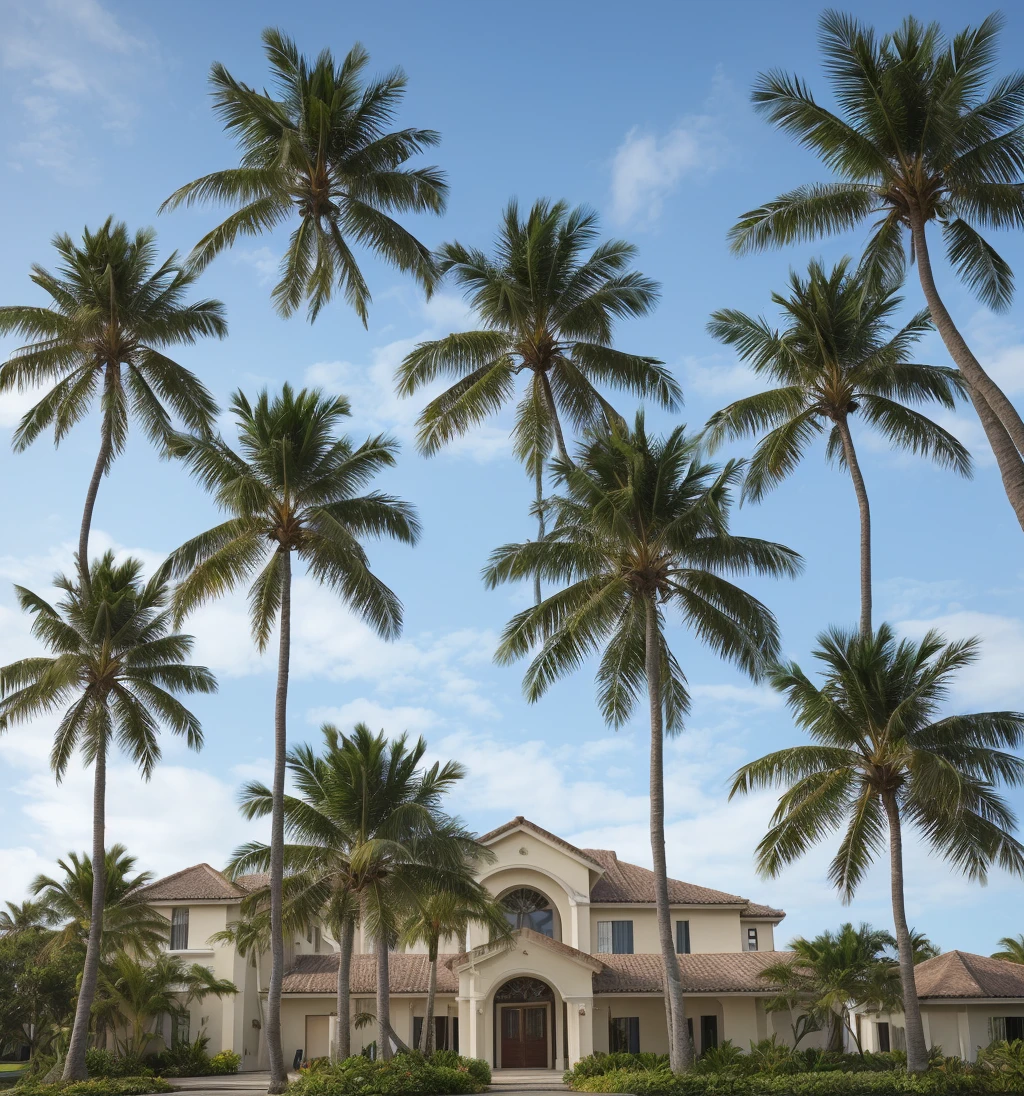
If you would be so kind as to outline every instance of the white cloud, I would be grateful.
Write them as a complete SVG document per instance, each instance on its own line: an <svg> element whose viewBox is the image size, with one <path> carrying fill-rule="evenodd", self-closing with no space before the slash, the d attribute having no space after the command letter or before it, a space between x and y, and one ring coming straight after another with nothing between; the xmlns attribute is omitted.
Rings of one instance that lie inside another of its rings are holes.
<svg viewBox="0 0 1024 1096"><path fill-rule="evenodd" d="M741 686L730 684L696 684L690 686L690 693L694 699L729 708L744 708L773 709L780 708L784 702L780 694L766 686Z"/></svg>
<svg viewBox="0 0 1024 1096"><path fill-rule="evenodd" d="M278 273L280 260L280 256L265 245L254 249L236 248L232 249L231 254L232 262L250 267L255 270L259 277L259 284L264 285L274 281Z"/></svg>
<svg viewBox="0 0 1024 1096"><path fill-rule="evenodd" d="M982 365L1007 394L1024 393L1024 331L1009 320L983 309L975 313L968 322L968 341Z"/></svg>
<svg viewBox="0 0 1024 1096"><path fill-rule="evenodd" d="M307 712L307 722L318 726L324 723L333 723L345 734L358 722L364 722L375 732L383 730L390 738L405 731L414 736L425 733L438 724L440 718L437 712L427 708L407 705L387 706L362 696L339 707L317 707Z"/></svg>
<svg viewBox="0 0 1024 1096"><path fill-rule="evenodd" d="M45 390L33 387L24 391L16 389L6 391L0 394L0 427L9 428L17 426L23 416L39 399Z"/></svg>
<svg viewBox="0 0 1024 1096"><path fill-rule="evenodd" d="M621 224L635 221L648 224L658 220L664 201L684 178L706 176L717 170L728 157L728 144L724 134L725 125L721 115L722 101L732 97L730 87L719 73L704 112L685 115L663 135L644 131L637 125L628 132L613 157L611 168L612 218Z"/></svg>
<svg viewBox="0 0 1024 1096"><path fill-rule="evenodd" d="M712 355L704 357L686 356L680 366L683 387L688 396L699 395L719 403L749 396L765 390L768 386L765 379L743 364L720 355Z"/></svg>

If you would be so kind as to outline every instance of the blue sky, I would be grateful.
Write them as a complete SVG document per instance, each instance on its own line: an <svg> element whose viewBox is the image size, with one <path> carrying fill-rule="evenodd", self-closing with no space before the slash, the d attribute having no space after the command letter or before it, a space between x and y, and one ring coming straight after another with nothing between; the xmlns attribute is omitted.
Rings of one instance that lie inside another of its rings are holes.
<svg viewBox="0 0 1024 1096"><path fill-rule="evenodd" d="M265 81L260 29L280 24L306 52L365 44L376 72L401 64L410 77L401 123L439 129L444 140L432 159L450 174L448 215L409 221L429 245L453 238L487 247L507 199L563 198L598 209L605 231L637 243L639 269L663 283L663 301L653 317L620 326L618 346L669 362L686 392L682 420L698 428L716 408L753 390L750 375L703 330L713 308L769 309L769 294L814 254L834 260L861 244L857 237L740 260L728 254L724 236L737 215L791 186L823 177L815 161L752 114L747 94L757 72L775 66L799 72L824 96L815 43L816 3L642 3L589 3L306 5L251 3L137 5L79 0L2 0L0 150L7 201L0 302L40 302L27 276L30 263L52 264L51 235L116 217L158 229L161 252L187 251L218 214L211 209L156 216L157 205L182 182L232 162L234 153L210 109L205 74L216 59L248 83ZM494 639L527 590L485 591L478 574L493 546L529 535L529 484L509 453L508 419L497 419L446 454L425 461L410 445L420 401L394 398L390 374L413 343L473 323L452 288L426 302L410 282L367 257L364 268L375 298L368 330L338 302L311 329L302 316L284 322L268 304L281 239L245 241L208 268L198 291L226 302L231 336L178 354L225 403L232 390L313 382L351 396L355 437L384 428L403 441L403 456L383 484L418 505L426 532L418 548L373 547L374 566L406 602L405 637L386 646L305 580L297 582L291 740L314 739L323 718L426 735L433 755L464 760L471 773L451 805L480 831L521 813L573 840L647 864L646 732L641 722L617 734L601 725L588 669L532 707L520 698L520 670L492 666ZM973 483L890 451L861 428L857 434L875 518L876 612L912 635L932 626L985 639L983 659L961 681L952 708L1024 707L1024 581L1020 536L972 412L941 417L977 456ZM727 804L725 779L743 761L799 739L778 699L708 653L676 627L671 639L694 689L689 729L667 749L669 861L673 875L787 908L780 941L852 918L889 924L886 873L874 872L847 912L826 885L827 847L770 883L756 879L751 855L773 805L769 796ZM242 603L227 601L193 618L198 657L219 674L220 694L198 702L207 744L197 757L168 739L161 768L147 786L121 761L113 766L108 839L127 842L144 867L163 873L203 859L220 866L235 844L255 831L237 817L234 795L242 779L269 774L273 667L251 649ZM807 559L799 581L750 584L778 615L786 653L807 665L815 633L830 623L853 625L857 611L857 517L851 484L817 452L765 503L736 512L736 529L786 542ZM81 424L57 452L46 438L18 457L5 444L25 400L0 399L0 455L6 531L0 551L0 661L22 656L29 642L10 589L14 581L44 592L52 572L68 566L98 435L95 417ZM52 726L42 723L0 737L0 898L20 899L28 880L66 850L88 844L89 773L76 768L58 789L45 764ZM163 462L136 436L101 488L92 544L140 554L150 565L216 517L181 467ZM945 947L989 953L1000 936L1020 932L1021 883L995 874L986 890L965 882L911 844L907 896L912 923ZM1013 396L1024 390L1024 342L1019 309L995 318L958 286L940 261L937 272L949 306L983 360ZM969 3L914 3L913 12L956 30L979 14ZM1002 47L1007 66L1024 45L1024 14L1011 7ZM856 13L885 30L904 12L882 3L858 3ZM1022 240L1008 235L997 242L1017 270L1024 268ZM949 361L935 337L922 343L922 360ZM908 309L922 306L916 280L906 288Z"/></svg>

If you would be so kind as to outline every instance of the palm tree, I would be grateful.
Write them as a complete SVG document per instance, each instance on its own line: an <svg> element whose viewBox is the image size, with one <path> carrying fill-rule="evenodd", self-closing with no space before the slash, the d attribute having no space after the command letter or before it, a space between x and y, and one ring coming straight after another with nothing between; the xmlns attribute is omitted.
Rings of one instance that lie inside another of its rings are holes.
<svg viewBox="0 0 1024 1096"><path fill-rule="evenodd" d="M118 1050L123 1056L141 1057L159 1033L156 1028L166 1015L174 1019L188 1015L188 1006L212 996L221 997L239 992L233 982L227 979L218 979L208 967L198 963L185 964L180 957L164 952L150 960L142 961L126 953L115 954L101 976L101 996L97 1010L98 1017L116 1032L122 1032Z"/></svg>
<svg viewBox="0 0 1024 1096"><path fill-rule="evenodd" d="M855 1026L850 1021L850 1008L856 1006L890 1012L900 1007L900 984L897 965L884 952L895 943L890 934L862 923L857 929L850 923L844 923L837 932L826 931L810 940L799 937L789 943L793 955L768 965L758 976L779 992L765 1004L768 1010L797 1008L810 1019L815 1030L825 1029L827 1050L841 1052L844 1048L844 1033L848 1033L860 1051L861 1045Z"/></svg>
<svg viewBox="0 0 1024 1096"><path fill-rule="evenodd" d="M998 942L1002 950L993 953L991 957L1015 963L1024 964L1024 934L1014 937L1003 937Z"/></svg>
<svg viewBox="0 0 1024 1096"><path fill-rule="evenodd" d="M465 772L456 762L420 768L427 747L422 737L410 745L404 734L389 743L382 732L374 736L362 722L346 737L330 724L323 725L323 752L318 755L307 744L291 750L287 760L297 795L283 797L284 824L295 843L285 846L289 902L298 917L304 910L308 919L333 905L356 902L364 930L372 937L377 961L376 999L379 1053L389 1059L392 1041L402 1046L390 1023L389 951L398 938L401 912L429 887L473 896L477 884L466 884L465 863L486 860L489 855L458 822L441 813L442 799ZM228 870L234 875L267 868L273 850L255 841L237 849ZM258 781L243 787L242 808L246 818L266 817L276 806L274 794ZM340 1040L347 1026L349 994L347 973L352 944L350 935L342 941L338 978L338 1027Z"/></svg>
<svg viewBox="0 0 1024 1096"><path fill-rule="evenodd" d="M915 965L938 956L942 953L942 949L931 941L924 932L910 928L909 933L910 944ZM895 940L892 945L895 947Z"/></svg>
<svg viewBox="0 0 1024 1096"><path fill-rule="evenodd" d="M11 936L30 931L42 929L46 923L43 903L27 900L19 904L9 901L5 902L6 909L0 911L0 936Z"/></svg>
<svg viewBox="0 0 1024 1096"><path fill-rule="evenodd" d="M168 919L149 906L138 892L154 879L151 872L135 872L136 858L128 854L124 844L115 844L105 851L103 873L103 918L101 944L101 962L119 952L130 952L138 958L155 955L168 940ZM57 862L64 875L61 879L39 874L30 887L46 924L59 929L49 946L58 950L76 944L85 946L90 934L94 877L91 856L72 852Z"/></svg>
<svg viewBox="0 0 1024 1096"><path fill-rule="evenodd" d="M0 334L15 334L30 341L15 351L0 369L0 393L52 383L45 395L24 415L12 438L15 451L23 451L46 429L52 426L56 445L87 414L98 393L101 415L100 446L86 496L79 537L78 562L84 584L89 582L88 539L100 481L125 446L130 417L134 417L155 444L164 450L175 415L189 430L204 431L210 428L217 411L213 398L195 375L163 353L170 346L195 343L201 336L226 336L223 305L216 300L184 301L198 274L183 268L175 253L158 265L154 230L144 228L131 237L125 224L109 218L95 233L85 228L81 245L62 233L52 239L62 264L55 273L33 264L31 278L52 300L52 306L0 306Z"/></svg>
<svg viewBox="0 0 1024 1096"><path fill-rule="evenodd" d="M421 452L430 455L504 407L516 396L518 375L525 372L530 381L517 406L513 448L535 482L539 540L544 537L543 468L553 447L563 460L569 460L561 419L565 417L579 430L617 416L595 385L606 384L657 400L662 406L674 410L683 399L677 382L659 360L618 351L611 346L614 320L649 314L660 294L656 283L629 268L637 248L619 239L598 244L597 215L581 206L571 210L565 202L536 201L524 222L515 199L507 206L493 257L455 242L441 246L439 270L462 286L483 326L482 330L452 333L441 339L417 344L395 374L398 393L408 396L442 376L457 378L452 386L428 403L420 417L418 441Z"/></svg>
<svg viewBox="0 0 1024 1096"><path fill-rule="evenodd" d="M909 822L933 849L970 878L984 881L991 864L1024 875L1024 848L1012 835L1016 817L995 789L999 779L1011 785L1024 784L1024 761L1010 753L1024 743L1024 712L990 712L937 718L955 674L978 657L977 640L947 643L933 630L920 642L898 641L886 623L868 637L834 628L819 636L815 657L821 662L824 682L818 688L794 662L773 671L772 686L785 695L798 723L815 743L780 750L742 767L733 777L731 796L774 785L784 788L769 831L757 847L757 865L763 876L774 877L812 846L845 825L845 833L830 868L830 879L848 903L876 855L889 846L893 913L906 1019L908 1069L926 1070L928 1062L914 977L914 949L906 916L903 877L903 828Z"/></svg>
<svg viewBox="0 0 1024 1096"><path fill-rule="evenodd" d="M59 782L76 748L94 769L92 869L93 873L87 950L73 1029L63 1075L66 1081L86 1078L85 1056L90 1014L102 950L104 901L106 896L104 835L107 757L116 742L148 779L161 754L157 736L161 725L183 738L196 751L203 745L200 722L173 694L211 693L217 689L214 677L207 669L186 663L194 642L190 636L172 633L167 574L163 567L146 583L141 582L142 564L133 558L116 565L110 551L92 564L90 582L57 576L53 584L65 595L55 607L25 588L15 586L21 609L33 615L32 633L53 655L30 657L0 668L0 734L10 726L62 709L49 760Z"/></svg>
<svg viewBox="0 0 1024 1096"><path fill-rule="evenodd" d="M187 542L171 556L171 566L183 579L175 595L178 620L209 599L249 581L252 635L260 651L265 649L276 625L280 633L274 722L275 750L270 855L271 962L266 1031L273 1092L282 1092L287 1080L280 1039L280 994L284 970L283 903L284 778L287 754L287 707L291 635L292 555L386 639L395 638L401 631L402 612L400 600L372 571L361 538L386 536L411 544L418 538L419 524L411 505L378 491L358 494L380 470L394 465L398 444L380 434L357 446L336 431L340 421L350 413L345 398L327 398L316 390L293 391L287 383L273 400L265 390L253 404L239 391L230 403L238 423L240 452L234 452L220 436L181 438L175 449L230 518Z"/></svg>
<svg viewBox="0 0 1024 1096"><path fill-rule="evenodd" d="M670 922L665 854L663 736L681 731L689 701L685 678L666 639L666 607L672 606L699 639L755 676L778 651L776 620L764 605L724 577L729 574L794 575L800 568L799 556L780 545L727 532L732 489L741 470L735 461L720 469L699 460L698 442L678 427L665 439L649 438L640 413L632 430L595 435L579 450L578 468L562 460L556 466L567 493L551 500L557 521L543 542L505 545L494 552L484 576L489 586L537 575L566 586L534 607L517 614L506 628L495 657L505 665L540 648L527 670L523 690L533 702L553 683L603 647L597 675L599 705L606 721L617 727L627 723L646 684L650 717L650 826L660 941L664 964L666 1012L672 1070L687 1068L691 1058L678 965Z"/></svg>
<svg viewBox="0 0 1024 1096"><path fill-rule="evenodd" d="M924 312L896 332L889 321L902 302L894 287L874 285L862 271L852 271L846 258L828 272L819 261L811 261L806 278L791 272L788 295L774 293L771 298L783 313L787 325L781 332L766 321L731 309L715 312L707 328L717 338L736 349L753 370L778 382L780 386L736 401L710 417L705 434L712 451L728 438L765 433L747 467L742 497L756 501L794 470L813 438L828 429L827 454L843 463L853 481L860 514L861 630L870 634L872 609L871 528L869 500L848 420L857 413L897 448L921 453L970 476L971 462L967 450L948 432L906 403L932 400L952 410L964 387L954 369L912 363L909 356L915 342L931 326Z"/></svg>
<svg viewBox="0 0 1024 1096"><path fill-rule="evenodd" d="M933 275L927 233L928 225L940 226L949 260L961 279L987 305L999 311L1009 306L1014 283L1010 267L978 230L1024 227L1024 73L1011 74L989 87L1001 17L995 14L947 41L938 26L907 17L895 33L881 37L848 15L826 10L820 24L827 77L840 110L838 115L819 104L804 81L776 70L761 76L752 92L756 108L814 152L836 176L835 181L801 186L742 216L730 234L734 251L747 252L847 230L875 217L864 259L865 268L878 277L900 280L905 266L907 236L930 314L949 353L962 374L997 461L1009 501L1024 528L1024 426L1020 414L970 350L941 299Z"/></svg>
<svg viewBox="0 0 1024 1096"><path fill-rule="evenodd" d="M453 938L465 942L471 924L478 923L489 929L491 941L512 942L514 935L503 905L492 897L485 887L475 881L475 860L465 864L465 879L461 881L460 893L430 888L413 896L413 908L406 918L400 932L400 942L407 946L426 945L429 963L429 977L423 1025L417 1049L428 1056L435 1049L434 1016L438 957L442 941Z"/></svg>
<svg viewBox="0 0 1024 1096"><path fill-rule="evenodd" d="M201 269L240 236L257 236L298 217L280 266L281 278L271 295L279 314L290 316L305 298L312 321L338 288L366 325L371 295L350 247L355 242L402 271L412 273L429 292L436 276L430 251L389 215L401 212L444 213L447 191L444 174L435 167L406 167L407 161L441 140L434 130L389 128L405 94L406 76L400 68L366 82L369 55L357 43L339 66L326 48L312 61L299 54L294 41L275 28L266 28L261 36L279 97L237 81L220 62L213 65L210 74L215 109L241 150L241 165L208 174L177 189L161 207L161 211L210 201L239 207L198 242L190 258L194 269Z"/></svg>

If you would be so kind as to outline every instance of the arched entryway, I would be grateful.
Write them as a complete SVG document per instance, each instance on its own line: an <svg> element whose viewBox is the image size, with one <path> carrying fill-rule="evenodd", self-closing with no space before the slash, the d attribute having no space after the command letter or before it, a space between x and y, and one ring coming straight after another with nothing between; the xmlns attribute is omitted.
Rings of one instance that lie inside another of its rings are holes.
<svg viewBox="0 0 1024 1096"><path fill-rule="evenodd" d="M521 975L506 982L495 992L494 1001L495 1061L499 1069L516 1069L527 1068L548 1069L554 1067L555 1027L555 996L553 990L543 980Z"/></svg>

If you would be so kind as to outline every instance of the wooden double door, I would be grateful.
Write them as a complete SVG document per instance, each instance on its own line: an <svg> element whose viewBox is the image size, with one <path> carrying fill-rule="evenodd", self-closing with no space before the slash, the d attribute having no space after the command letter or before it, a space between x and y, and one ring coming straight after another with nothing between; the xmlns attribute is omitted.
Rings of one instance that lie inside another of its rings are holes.
<svg viewBox="0 0 1024 1096"><path fill-rule="evenodd" d="M500 1006L500 1069L527 1068L550 1068L550 1060L548 1039L549 1013L547 1005L513 1004Z"/></svg>

